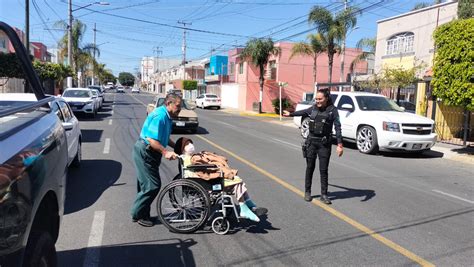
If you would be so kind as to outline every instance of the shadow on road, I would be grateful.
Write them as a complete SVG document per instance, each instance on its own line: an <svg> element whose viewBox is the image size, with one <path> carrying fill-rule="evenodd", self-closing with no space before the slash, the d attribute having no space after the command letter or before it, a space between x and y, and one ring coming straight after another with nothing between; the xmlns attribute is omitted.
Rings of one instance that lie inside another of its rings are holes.
<svg viewBox="0 0 474 267"><path fill-rule="evenodd" d="M190 248L198 243L192 239L166 239L164 240L157 240L145 242L128 243L113 245L90 248L90 252L97 256L100 252L100 266L196 266L193 254ZM61 251L57 252L59 266L86 266L86 264L93 264L99 267L99 262L85 262L86 248L81 249Z"/></svg>
<svg viewBox="0 0 474 267"><path fill-rule="evenodd" d="M330 184L328 185L334 187L341 189L344 191L340 191L330 192L328 195L331 200L343 199L354 198L358 198L365 197L359 201L363 202L367 201L373 198L376 194L374 190L366 189L357 189ZM318 197L320 196L315 196Z"/></svg>
<svg viewBox="0 0 474 267"><path fill-rule="evenodd" d="M104 130L88 129L81 129L82 138L82 142L85 143L89 143L100 142L103 131Z"/></svg>
<svg viewBox="0 0 474 267"><path fill-rule="evenodd" d="M178 129L173 129L173 134L186 135L197 134L202 135L209 134L209 133L205 128L199 127L198 128L196 133L192 133L192 132L188 130Z"/></svg>
<svg viewBox="0 0 474 267"><path fill-rule="evenodd" d="M429 151L418 152L402 151L393 151L395 152L386 151L378 152L377 155L380 156L386 157L401 158L415 158L424 159L435 158L439 158L443 157L444 154L440 152L431 150L427 150ZM357 145L354 143L348 142L344 142L344 148L354 150L358 150Z"/></svg>
<svg viewBox="0 0 474 267"><path fill-rule="evenodd" d="M82 160L80 169L75 169L71 168L68 173L66 192L65 214L68 214L76 212L88 207L95 203L106 189L112 186L120 186L118 185L114 185L120 176L122 169L122 164L119 162L111 160Z"/></svg>

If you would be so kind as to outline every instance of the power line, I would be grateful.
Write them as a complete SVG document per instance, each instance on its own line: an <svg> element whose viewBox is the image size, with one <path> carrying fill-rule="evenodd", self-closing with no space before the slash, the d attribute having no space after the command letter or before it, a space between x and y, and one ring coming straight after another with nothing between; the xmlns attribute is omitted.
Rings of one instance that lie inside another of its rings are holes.
<svg viewBox="0 0 474 267"><path fill-rule="evenodd" d="M119 15L113 14L108 13L91 9L87 8L83 8L90 11L94 11L97 13L102 14L108 16L120 18L128 20L140 22L150 24L157 25L165 27L173 28L198 32L217 35L236 37L240 37L249 38L249 36L234 34L218 32L205 30L190 28L188 28L184 26L179 26L162 23L147 20L136 18ZM77 6L79 5L75 5L73 6Z"/></svg>

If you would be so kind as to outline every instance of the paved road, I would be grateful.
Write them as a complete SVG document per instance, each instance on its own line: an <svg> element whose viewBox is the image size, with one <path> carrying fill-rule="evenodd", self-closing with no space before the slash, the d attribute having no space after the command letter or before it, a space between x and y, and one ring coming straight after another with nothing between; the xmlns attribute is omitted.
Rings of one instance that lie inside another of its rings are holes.
<svg viewBox="0 0 474 267"><path fill-rule="evenodd" d="M469 266L474 262L474 173L471 166L440 158L439 153L433 152L421 157L408 155L364 155L349 146L341 159L333 156L330 168L330 195L334 205L326 206L315 200L311 203L303 202L304 164L300 149L300 138L296 129L266 122L264 118L249 118L214 110L196 110L199 116L200 128L198 134L177 133L172 136L175 140L183 135L193 139L197 150L215 151L228 157L232 167L239 169L239 175L245 180L256 203L269 209L269 215L259 223L241 222L226 236L218 236L207 227L193 234L173 234L160 224L147 229L131 222L129 211L136 192L135 170L131 158L131 151L145 117L145 104L151 101L152 96L147 94L107 94L108 103L96 119L80 118L84 141L83 148L83 163L80 169L69 171L66 210L57 247L60 266L177 266L256 265L270 266L355 265L387 266L412 265ZM163 183L167 183L177 172L177 161L165 161L162 166L161 172ZM317 197L319 184L316 178L312 189ZM157 216L153 207L152 216Z"/></svg>

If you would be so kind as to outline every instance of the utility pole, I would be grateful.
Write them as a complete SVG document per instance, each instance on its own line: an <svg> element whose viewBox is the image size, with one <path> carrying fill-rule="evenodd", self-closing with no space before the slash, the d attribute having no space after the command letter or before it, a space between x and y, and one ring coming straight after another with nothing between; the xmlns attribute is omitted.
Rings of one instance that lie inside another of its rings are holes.
<svg viewBox="0 0 474 267"><path fill-rule="evenodd" d="M96 23L94 23L93 36L93 41L94 45L93 56L94 62L95 64L96 56L96 31L97 31L96 27ZM92 85L95 85L95 67L93 63L92 80Z"/></svg>
<svg viewBox="0 0 474 267"><path fill-rule="evenodd" d="M191 23L187 23L183 21L178 21L178 24L183 24L183 43L182 47L183 55L183 63L182 61L183 67L183 81L185 80L185 76L186 70L185 72L186 60L186 25L192 25Z"/></svg>
<svg viewBox="0 0 474 267"><path fill-rule="evenodd" d="M29 34L29 0L25 0L25 42L25 46L28 57L28 60L30 55ZM29 84L26 78L25 81L25 86L24 91L25 93L30 92L29 89Z"/></svg>
<svg viewBox="0 0 474 267"><path fill-rule="evenodd" d="M342 82L343 82L344 70L344 62L345 54L346 36L346 32L344 32L343 41L341 48L342 53L341 57L340 70L340 77L339 81ZM344 0L344 13L347 9L347 0ZM342 85L340 89L342 90Z"/></svg>
<svg viewBox="0 0 474 267"><path fill-rule="evenodd" d="M72 0L69 0L68 7L68 21L69 19L68 28L68 61L67 59L68 67L69 65L73 71L74 69L73 65L72 50L72 23L73 19L72 14ZM67 87L69 88L73 87L73 84L72 77L67 77Z"/></svg>
<svg viewBox="0 0 474 267"><path fill-rule="evenodd" d="M30 51L29 46L30 48L29 39L30 32L29 21L29 0L25 0L25 39L26 37L25 43L25 47L27 51L28 56L30 55Z"/></svg>

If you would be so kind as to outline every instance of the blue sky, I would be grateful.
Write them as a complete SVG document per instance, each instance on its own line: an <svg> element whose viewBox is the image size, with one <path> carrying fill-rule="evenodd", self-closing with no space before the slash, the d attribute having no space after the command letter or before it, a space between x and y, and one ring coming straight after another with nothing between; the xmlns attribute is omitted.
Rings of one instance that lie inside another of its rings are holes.
<svg viewBox="0 0 474 267"><path fill-rule="evenodd" d="M269 36L275 40L296 41L304 40L308 33L298 34L307 31L311 27L306 21L309 10L315 5L325 6L333 12L341 11L344 7L344 1L326 0L313 1L307 0L109 0L107 6L95 5L74 12L74 17L85 23L87 28L83 43L92 43L94 22L97 24L97 41L101 52L99 61L106 64L116 75L122 71L136 72L142 56L154 56L180 58L183 32L178 21L190 22L187 38L187 59L198 59L209 55L212 48L216 50L212 54L224 54L230 48L243 45L251 37ZM368 1L352 0L347 4L363 9L362 15L358 17L358 28L351 32L347 39L347 45L352 48L360 38L376 36L376 21L409 11L419 1L399 0L372 0ZM55 47L64 32L55 30L54 22L67 19L67 0L30 0L30 17L31 35L30 40L43 42L49 47ZM22 29L25 25L25 0L0 0L0 20ZM95 2L94 0L73 0L73 9Z"/></svg>

